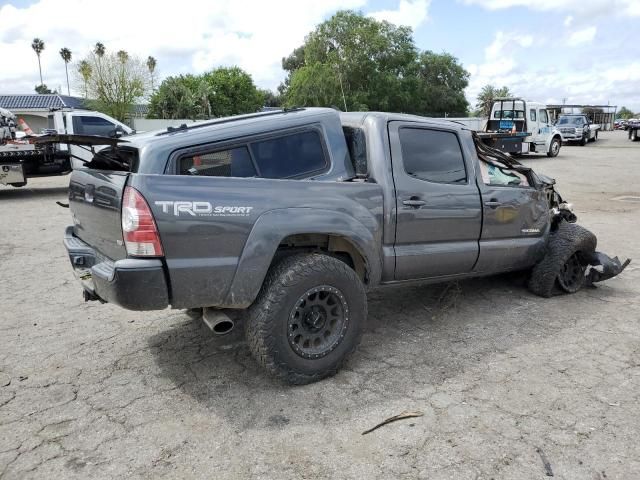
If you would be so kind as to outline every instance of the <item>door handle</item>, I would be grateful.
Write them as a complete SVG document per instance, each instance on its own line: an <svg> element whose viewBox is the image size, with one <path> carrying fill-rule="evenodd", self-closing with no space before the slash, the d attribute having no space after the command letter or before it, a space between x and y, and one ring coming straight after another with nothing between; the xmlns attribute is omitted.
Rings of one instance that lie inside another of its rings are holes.
<svg viewBox="0 0 640 480"><path fill-rule="evenodd" d="M495 199L491 199L491 200L484 203L484 205L493 209L494 209L501 205L501 202L500 202Z"/></svg>
<svg viewBox="0 0 640 480"><path fill-rule="evenodd" d="M421 206L426 205L426 202L418 199L412 199L402 201L403 205L417 208Z"/></svg>

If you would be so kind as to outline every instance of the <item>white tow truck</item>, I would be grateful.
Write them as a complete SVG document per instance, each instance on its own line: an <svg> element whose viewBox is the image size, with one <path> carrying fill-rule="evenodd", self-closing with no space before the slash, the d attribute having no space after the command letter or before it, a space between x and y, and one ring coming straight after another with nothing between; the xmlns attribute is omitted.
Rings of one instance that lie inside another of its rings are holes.
<svg viewBox="0 0 640 480"><path fill-rule="evenodd" d="M562 137L560 131L551 123L549 112L543 103L527 101L521 98L510 97L508 98L499 98L494 101L484 132L478 132L478 137L487 145L513 155L518 155L532 153L543 153L550 157L558 156L562 143Z"/></svg>
<svg viewBox="0 0 640 480"><path fill-rule="evenodd" d="M70 173L72 169L91 159L93 155L91 151L92 146L91 137L95 136L116 138L135 133L131 128L107 115L99 112L83 110L64 109L50 112L48 116L48 129L38 134L28 131L25 137L17 138L16 126L25 125L11 113L4 109L0 118L0 184L18 187L26 185L28 178L63 175ZM38 143L38 139L48 135L80 135L87 136L86 146L72 145L62 142L54 144L48 143Z"/></svg>

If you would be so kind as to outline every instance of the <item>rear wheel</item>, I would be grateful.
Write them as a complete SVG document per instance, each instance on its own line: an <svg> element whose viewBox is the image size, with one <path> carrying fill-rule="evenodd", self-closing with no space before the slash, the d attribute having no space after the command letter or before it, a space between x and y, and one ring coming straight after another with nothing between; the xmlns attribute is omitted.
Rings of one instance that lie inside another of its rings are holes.
<svg viewBox="0 0 640 480"><path fill-rule="evenodd" d="M548 151L547 154L548 157L556 157L559 153L561 146L561 142L559 138L555 137L556 138L553 138Z"/></svg>
<svg viewBox="0 0 640 480"><path fill-rule="evenodd" d="M271 373L291 384L303 384L310 383L335 374L359 344L367 312L366 297L363 285L353 269L338 259L322 254L302 254L286 258L270 270L258 297L248 312L245 330L250 350L258 362Z"/></svg>
<svg viewBox="0 0 640 480"><path fill-rule="evenodd" d="M637 141L638 139L638 129L633 129L635 130L630 130L630 137L631 141Z"/></svg>

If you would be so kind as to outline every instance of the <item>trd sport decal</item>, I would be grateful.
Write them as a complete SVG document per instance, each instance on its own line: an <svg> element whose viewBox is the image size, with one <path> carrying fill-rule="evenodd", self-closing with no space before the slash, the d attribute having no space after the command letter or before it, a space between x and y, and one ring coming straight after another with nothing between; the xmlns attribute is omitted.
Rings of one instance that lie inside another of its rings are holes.
<svg viewBox="0 0 640 480"><path fill-rule="evenodd" d="M219 216L249 216L254 207L246 206L217 206L205 201L154 201L155 205L161 206L163 213L170 214L177 216L183 215L198 216L206 216L210 217Z"/></svg>

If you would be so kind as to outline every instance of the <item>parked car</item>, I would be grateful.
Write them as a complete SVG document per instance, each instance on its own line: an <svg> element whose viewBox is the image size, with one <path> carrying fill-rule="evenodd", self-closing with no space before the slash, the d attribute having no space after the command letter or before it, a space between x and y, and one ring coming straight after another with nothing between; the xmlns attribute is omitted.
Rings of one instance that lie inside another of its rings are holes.
<svg viewBox="0 0 640 480"><path fill-rule="evenodd" d="M629 139L632 141L637 141L640 137L640 120L634 119L630 119L627 125L627 129L629 133Z"/></svg>
<svg viewBox="0 0 640 480"><path fill-rule="evenodd" d="M600 125L592 124L587 115L577 114L564 114L559 116L557 125L562 136L563 142L576 142L583 146L588 142L597 142Z"/></svg>
<svg viewBox="0 0 640 480"><path fill-rule="evenodd" d="M626 130L627 121L623 119L616 119L614 123L614 130L617 130L622 129Z"/></svg>
<svg viewBox="0 0 640 480"><path fill-rule="evenodd" d="M215 333L229 332L240 312L245 318L245 331L251 352L263 367L289 383L308 383L335 373L358 345L367 315L366 289L417 281L433 283L519 270L530 270L529 289L545 298L559 292L574 293L587 283L615 276L627 265L595 251L596 236L576 224L571 208L555 189L554 182L496 150L486 147L474 132L456 123L393 113L339 113L331 109L309 108L245 115L113 140L113 145L98 151L91 161L71 174L69 196L73 225L66 229L64 240L71 264L81 283L85 299L114 303L131 310L185 309L202 318Z"/></svg>

